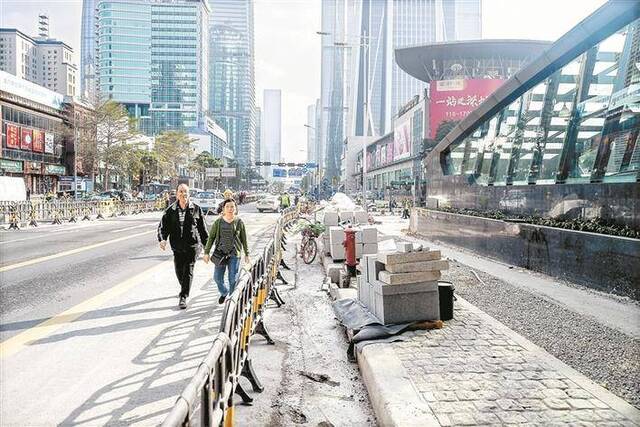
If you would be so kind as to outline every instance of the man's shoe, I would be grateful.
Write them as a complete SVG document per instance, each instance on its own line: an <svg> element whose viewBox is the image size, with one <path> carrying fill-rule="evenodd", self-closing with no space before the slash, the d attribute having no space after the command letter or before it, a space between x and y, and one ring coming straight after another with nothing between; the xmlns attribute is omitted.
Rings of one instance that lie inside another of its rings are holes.
<svg viewBox="0 0 640 427"><path fill-rule="evenodd" d="M219 298L218 302L219 304L223 304L225 302L226 296L222 295Z"/></svg>
<svg viewBox="0 0 640 427"><path fill-rule="evenodd" d="M181 297L179 303L179 308L182 309L186 309L187 307L186 299L185 297Z"/></svg>

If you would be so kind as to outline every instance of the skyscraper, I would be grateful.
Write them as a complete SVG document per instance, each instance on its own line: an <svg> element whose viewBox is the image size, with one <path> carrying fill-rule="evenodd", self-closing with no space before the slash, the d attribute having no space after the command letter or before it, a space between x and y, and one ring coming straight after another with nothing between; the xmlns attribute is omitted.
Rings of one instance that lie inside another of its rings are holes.
<svg viewBox="0 0 640 427"><path fill-rule="evenodd" d="M445 41L481 39L481 0L393 0L393 48ZM427 84L412 77L400 69L394 60L393 65L391 114L396 115L399 109L409 101L413 96L422 93Z"/></svg>
<svg viewBox="0 0 640 427"><path fill-rule="evenodd" d="M96 19L98 31L97 47L98 57L97 77L100 96L120 102L128 111L130 116L138 118L141 131L149 135L155 135L168 129L189 130L204 126L204 118L208 103L208 23L210 10L206 0L175 0L169 3L152 0L100 0L97 5Z"/></svg>
<svg viewBox="0 0 640 427"><path fill-rule="evenodd" d="M321 102L322 106L321 144L325 147L326 171L325 176L330 179L339 175L343 139L348 136L382 135L390 131L393 118L401 107L425 88L425 83L417 80L405 73L394 63L393 52L395 48L440 41L481 38L481 0L322 0Z"/></svg>
<svg viewBox="0 0 640 427"><path fill-rule="evenodd" d="M255 145L256 139L254 51L254 33L253 0L211 0L212 13L209 21L210 37L210 51L211 57L209 73L210 93L209 111L227 132L229 141L234 150L237 162L244 166L252 166L257 156Z"/></svg>
<svg viewBox="0 0 640 427"><path fill-rule="evenodd" d="M325 176L329 182L335 177L340 177L340 159L345 133L345 129L350 127L348 121L350 117L349 112L353 78L350 77L353 70L352 59L356 48L353 37L356 33L357 19L360 0L322 0L321 21L321 90L320 105L321 117L319 131L321 139L322 150L325 154L324 164Z"/></svg>
<svg viewBox="0 0 640 427"><path fill-rule="evenodd" d="M96 53L95 36L96 30L96 21L95 16L96 0L83 0L81 30L81 52L80 75L80 96L91 101L95 101L95 96L97 91L95 75L96 65L95 57Z"/></svg>
<svg viewBox="0 0 640 427"><path fill-rule="evenodd" d="M265 89L263 97L263 106L261 126L262 128L261 149L264 153L265 161L276 162L282 161L281 142L281 133L282 129L281 112L281 90L277 89Z"/></svg>

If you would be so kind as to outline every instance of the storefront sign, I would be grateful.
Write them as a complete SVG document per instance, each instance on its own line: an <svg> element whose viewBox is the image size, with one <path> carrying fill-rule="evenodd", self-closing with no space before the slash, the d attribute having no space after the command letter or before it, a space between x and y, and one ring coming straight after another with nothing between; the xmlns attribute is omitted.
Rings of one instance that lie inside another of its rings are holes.
<svg viewBox="0 0 640 427"><path fill-rule="evenodd" d="M45 139L44 131L34 130L33 133L33 151L36 152L40 152L40 153L44 152L45 142L44 137Z"/></svg>
<svg viewBox="0 0 640 427"><path fill-rule="evenodd" d="M45 167L45 173L51 175L63 175L67 171L66 170L65 166L61 165L56 165L46 164Z"/></svg>
<svg viewBox="0 0 640 427"><path fill-rule="evenodd" d="M31 129L23 128L21 130L21 137L20 148L23 150L27 150L31 151L32 147L33 133Z"/></svg>
<svg viewBox="0 0 640 427"><path fill-rule="evenodd" d="M20 132L20 128L17 126L7 124L7 135L6 144L7 148L11 148L18 149L20 148L19 136Z"/></svg>
<svg viewBox="0 0 640 427"><path fill-rule="evenodd" d="M5 172L22 173L23 171L23 167L22 162L5 159L0 159L0 169L4 170Z"/></svg>
<svg viewBox="0 0 640 427"><path fill-rule="evenodd" d="M498 79L460 79L454 80L434 81L430 83L430 106L429 110L430 124L430 137L434 139L442 122L447 121L457 122L462 120L474 110L499 87L503 84L504 80Z"/></svg>
<svg viewBox="0 0 640 427"><path fill-rule="evenodd" d="M45 132L45 144L44 149L45 153L53 153L54 151L54 134L47 132Z"/></svg>
<svg viewBox="0 0 640 427"><path fill-rule="evenodd" d="M62 107L64 100L64 96L39 85L20 78L1 70L0 71L0 86L5 91L12 94L38 103L52 108L59 109Z"/></svg>

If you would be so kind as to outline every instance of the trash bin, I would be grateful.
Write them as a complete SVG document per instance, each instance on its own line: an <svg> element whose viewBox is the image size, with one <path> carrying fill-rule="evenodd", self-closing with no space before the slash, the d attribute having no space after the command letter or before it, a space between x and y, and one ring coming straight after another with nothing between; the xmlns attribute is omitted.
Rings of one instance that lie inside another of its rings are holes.
<svg viewBox="0 0 640 427"><path fill-rule="evenodd" d="M452 283L448 282L439 282L438 285L439 305L440 309L440 320L446 321L453 319L453 305L455 297L454 296L454 288Z"/></svg>

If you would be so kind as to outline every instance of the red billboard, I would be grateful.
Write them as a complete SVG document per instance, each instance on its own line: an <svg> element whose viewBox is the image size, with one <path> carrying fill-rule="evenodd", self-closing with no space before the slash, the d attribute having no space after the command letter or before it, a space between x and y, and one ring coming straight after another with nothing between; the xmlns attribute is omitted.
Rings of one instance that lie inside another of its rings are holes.
<svg viewBox="0 0 640 427"><path fill-rule="evenodd" d="M33 151L36 152L40 152L40 153L44 152L45 136L44 131L34 130L33 133Z"/></svg>
<svg viewBox="0 0 640 427"><path fill-rule="evenodd" d="M20 148L24 150L32 150L33 133L31 129L22 128L21 131L21 137Z"/></svg>
<svg viewBox="0 0 640 427"><path fill-rule="evenodd" d="M20 128L17 126L7 124L6 129L7 136L6 140L6 144L7 148L19 149L20 147L19 137L20 133Z"/></svg>
<svg viewBox="0 0 640 427"><path fill-rule="evenodd" d="M430 86L430 108L429 113L430 119L430 137L435 138L438 127L443 121L458 121L462 120L471 112L476 108L505 81L501 79L458 79L454 80L431 81Z"/></svg>

